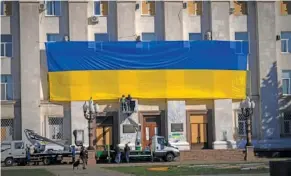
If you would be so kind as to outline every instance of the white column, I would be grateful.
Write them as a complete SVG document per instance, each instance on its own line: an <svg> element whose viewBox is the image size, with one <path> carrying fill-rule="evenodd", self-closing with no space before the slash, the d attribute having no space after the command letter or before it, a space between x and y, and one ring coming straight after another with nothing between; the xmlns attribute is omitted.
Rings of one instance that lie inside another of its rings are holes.
<svg viewBox="0 0 291 176"><path fill-rule="evenodd" d="M213 148L216 149L231 149L236 148L236 143L233 139L234 130L233 121L232 99L223 99L221 100L214 100L214 125L215 133L214 138L215 140L213 144Z"/></svg>
<svg viewBox="0 0 291 176"><path fill-rule="evenodd" d="M276 51L276 42L281 42L276 40L276 35L279 33L276 33L276 11L273 10L276 8L275 2L256 2L257 12L256 11L257 31L258 54L257 56L259 67L260 98L260 108L261 120L260 118L261 125L262 139L264 139L263 143L268 144L265 146L272 147L276 147L281 148L280 144L274 141L280 139L280 124L278 100L279 96L278 93L279 89L278 82L278 73ZM265 31L266 26L273 26Z"/></svg>
<svg viewBox="0 0 291 176"><path fill-rule="evenodd" d="M36 133L41 134L41 128L40 105L40 56L39 43L36 41L39 41L39 2L20 2L19 5L20 29L20 71L21 101L21 120L22 140L27 140L25 133L23 131L26 129L34 130Z"/></svg>
<svg viewBox="0 0 291 176"><path fill-rule="evenodd" d="M88 122L85 118L83 112L83 106L84 102L77 101L73 101L72 103L71 101L71 131L72 141L72 145L75 145L75 138L73 134L74 130L84 130L84 146L86 146L86 148L89 144L88 133Z"/></svg>
<svg viewBox="0 0 291 176"><path fill-rule="evenodd" d="M214 128L215 130L213 148L215 149L219 149L236 148L236 144L233 140L234 128L233 124L233 120L232 99L223 99L221 100L214 100ZM210 23L211 21L212 40L229 40L230 38L229 14L229 10L230 4L226 0L225 2L211 2Z"/></svg>
<svg viewBox="0 0 291 176"><path fill-rule="evenodd" d="M177 147L181 150L189 150L190 148L190 146L188 142L187 143L186 132L187 132L186 127L187 120L186 119L186 105L185 101L167 101L167 109L168 135L168 139L170 144ZM172 132L171 129L171 124L175 124L173 123L182 123L183 125L183 131L181 132Z"/></svg>

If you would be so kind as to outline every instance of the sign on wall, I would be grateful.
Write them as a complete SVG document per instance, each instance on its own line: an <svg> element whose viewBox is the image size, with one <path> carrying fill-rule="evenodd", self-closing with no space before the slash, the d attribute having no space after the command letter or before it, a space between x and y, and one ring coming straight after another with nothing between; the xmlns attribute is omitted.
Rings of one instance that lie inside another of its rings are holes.
<svg viewBox="0 0 291 176"><path fill-rule="evenodd" d="M183 123L172 123L171 126L171 132L183 132Z"/></svg>
<svg viewBox="0 0 291 176"><path fill-rule="evenodd" d="M136 131L135 127L133 126L135 125L129 124L124 124L123 127L123 133L135 133Z"/></svg>

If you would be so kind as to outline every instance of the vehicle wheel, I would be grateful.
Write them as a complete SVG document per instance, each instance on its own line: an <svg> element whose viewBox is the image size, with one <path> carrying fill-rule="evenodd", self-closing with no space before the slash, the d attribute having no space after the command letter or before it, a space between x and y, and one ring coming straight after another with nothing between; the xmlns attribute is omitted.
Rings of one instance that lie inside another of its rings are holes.
<svg viewBox="0 0 291 176"><path fill-rule="evenodd" d="M170 162L174 160L174 155L172 153L168 153L166 156L166 161L169 162Z"/></svg>
<svg viewBox="0 0 291 176"><path fill-rule="evenodd" d="M51 162L49 158L44 158L43 163L45 165L49 165Z"/></svg>
<svg viewBox="0 0 291 176"><path fill-rule="evenodd" d="M5 161L5 166L12 166L13 164L13 158L6 158Z"/></svg>

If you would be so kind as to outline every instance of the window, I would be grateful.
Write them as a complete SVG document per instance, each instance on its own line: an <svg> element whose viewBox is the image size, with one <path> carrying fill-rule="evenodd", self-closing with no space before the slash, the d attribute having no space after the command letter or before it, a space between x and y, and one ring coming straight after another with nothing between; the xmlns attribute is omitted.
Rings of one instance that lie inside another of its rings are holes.
<svg viewBox="0 0 291 176"><path fill-rule="evenodd" d="M234 5L234 10L233 15L237 16L246 15L247 15L247 2L245 1L233 1Z"/></svg>
<svg viewBox="0 0 291 176"><path fill-rule="evenodd" d="M109 41L109 35L106 33L96 33L95 36L95 41L98 42L105 42Z"/></svg>
<svg viewBox="0 0 291 176"><path fill-rule="evenodd" d="M13 89L12 76L10 75L1 75L1 100L13 100Z"/></svg>
<svg viewBox="0 0 291 176"><path fill-rule="evenodd" d="M291 13L291 1L281 1L280 4L280 9L281 15L290 15Z"/></svg>
<svg viewBox="0 0 291 176"><path fill-rule="evenodd" d="M104 16L108 15L108 1L94 1L94 15L97 16Z"/></svg>
<svg viewBox="0 0 291 176"><path fill-rule="evenodd" d="M192 41L202 40L202 34L200 33L189 33L189 40Z"/></svg>
<svg viewBox="0 0 291 176"><path fill-rule="evenodd" d="M283 134L286 135L291 135L291 112L285 112L283 115Z"/></svg>
<svg viewBox="0 0 291 176"><path fill-rule="evenodd" d="M243 114L239 112L238 115L238 135L241 136L246 136L247 124L247 119L244 115L243 117ZM251 126L251 130L252 128L252 120L251 118L251 124L250 122ZM251 132L253 131L252 129Z"/></svg>
<svg viewBox="0 0 291 176"><path fill-rule="evenodd" d="M11 149L11 144L9 143L2 143L0 144L1 146L1 152L2 152L8 149ZM2 139L1 137L1 141L4 141Z"/></svg>
<svg viewBox="0 0 291 176"><path fill-rule="evenodd" d="M58 34L47 34L47 40L48 42L52 42L63 41L63 39L62 35Z"/></svg>
<svg viewBox="0 0 291 176"><path fill-rule="evenodd" d="M55 117L50 117L48 118L49 132L49 138L55 140L59 140L63 139L63 118Z"/></svg>
<svg viewBox="0 0 291 176"><path fill-rule="evenodd" d="M248 41L248 32L235 32L235 40L244 41Z"/></svg>
<svg viewBox="0 0 291 176"><path fill-rule="evenodd" d="M289 95L291 94L290 85L291 74L291 70L285 70L283 71L282 72L282 91L283 95Z"/></svg>
<svg viewBox="0 0 291 176"><path fill-rule="evenodd" d="M12 35L6 34L2 34L1 37L1 56L4 57L12 57Z"/></svg>
<svg viewBox="0 0 291 176"><path fill-rule="evenodd" d="M141 36L142 41L156 41L156 37L155 33L142 33Z"/></svg>
<svg viewBox="0 0 291 176"><path fill-rule="evenodd" d="M239 41L243 42L244 41L248 41L248 32L235 32L235 41ZM235 49L237 54L241 53L244 53L244 51L248 51L248 48L244 48L244 47L248 47L248 45L243 45L243 43L236 43Z"/></svg>
<svg viewBox="0 0 291 176"><path fill-rule="evenodd" d="M61 14L61 1L45 1L46 7L46 15L49 16L60 16Z"/></svg>
<svg viewBox="0 0 291 176"><path fill-rule="evenodd" d="M13 119L1 119L1 141L7 140L8 141L13 140Z"/></svg>
<svg viewBox="0 0 291 176"><path fill-rule="evenodd" d="M155 1L142 1L141 4L142 2L141 7L142 7L141 14L144 15L154 16L155 14Z"/></svg>
<svg viewBox="0 0 291 176"><path fill-rule="evenodd" d="M194 16L202 15L202 5L203 1L188 1L187 3L188 14Z"/></svg>
<svg viewBox="0 0 291 176"><path fill-rule="evenodd" d="M14 144L14 148L17 149L24 149L24 143L22 142L17 142Z"/></svg>
<svg viewBox="0 0 291 176"><path fill-rule="evenodd" d="M12 2L10 1L1 1L0 7L1 5L0 9L1 7L0 12L1 14L0 15L3 16L11 16L12 14Z"/></svg>
<svg viewBox="0 0 291 176"><path fill-rule="evenodd" d="M291 53L291 32L281 32L281 52L284 53Z"/></svg>

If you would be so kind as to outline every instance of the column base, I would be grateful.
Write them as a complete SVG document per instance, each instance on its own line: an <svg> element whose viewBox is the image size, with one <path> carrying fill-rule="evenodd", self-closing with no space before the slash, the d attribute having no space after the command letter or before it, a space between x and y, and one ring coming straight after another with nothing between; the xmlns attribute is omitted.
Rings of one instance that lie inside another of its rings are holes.
<svg viewBox="0 0 291 176"><path fill-rule="evenodd" d="M96 157L95 150L88 150L88 163L86 164L91 165L96 165Z"/></svg>
<svg viewBox="0 0 291 176"><path fill-rule="evenodd" d="M177 147L180 151L189 150L190 150L190 146L188 142L186 141L181 141L177 142L169 142L172 146Z"/></svg>
<svg viewBox="0 0 291 176"><path fill-rule="evenodd" d="M213 142L213 149L237 149L237 145L236 141L231 141L232 140L228 141L217 141Z"/></svg>
<svg viewBox="0 0 291 176"><path fill-rule="evenodd" d="M247 161L254 160L255 159L254 150L254 146L246 146L245 159Z"/></svg>

